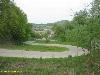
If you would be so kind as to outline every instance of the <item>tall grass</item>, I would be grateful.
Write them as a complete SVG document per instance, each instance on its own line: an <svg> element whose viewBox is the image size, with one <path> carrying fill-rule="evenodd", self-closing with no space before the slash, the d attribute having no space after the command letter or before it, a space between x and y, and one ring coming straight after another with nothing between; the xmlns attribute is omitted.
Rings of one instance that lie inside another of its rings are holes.
<svg viewBox="0 0 100 75"><path fill-rule="evenodd" d="M87 57L89 56L80 56L82 57L78 57L70 58L72 57L68 58L62 58L56 59L58 58L41 59L43 58L38 59L32 58L33 59L21 58L14 58L4 57L0 57L0 70L19 70L23 72L18 74L21 75L87 75L88 70L86 66L87 66ZM16 75L17 75L17 73L13 74ZM90 75L89 73L88 75Z"/></svg>

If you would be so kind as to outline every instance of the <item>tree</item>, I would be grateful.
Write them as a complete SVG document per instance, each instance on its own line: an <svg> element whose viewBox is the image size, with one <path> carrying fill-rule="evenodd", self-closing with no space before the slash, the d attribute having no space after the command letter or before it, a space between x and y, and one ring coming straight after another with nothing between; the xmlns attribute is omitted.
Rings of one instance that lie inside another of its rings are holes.
<svg viewBox="0 0 100 75"><path fill-rule="evenodd" d="M54 34L55 38L59 40L64 42L65 40L66 42L67 37L66 39L68 31L73 29L73 26L71 22L66 20L67 21L63 21L55 23L54 24L54 25L52 29L54 32Z"/></svg>
<svg viewBox="0 0 100 75"><path fill-rule="evenodd" d="M31 31L32 31L30 26L27 21L27 17L25 13L16 6L12 1L8 0L1 0L0 2L0 6L3 8L0 8L1 13L0 16L0 41L5 42L3 41L8 41L17 43L21 43L26 40L28 40L28 39L30 36Z"/></svg>
<svg viewBox="0 0 100 75"><path fill-rule="evenodd" d="M43 34L44 39L45 37L46 42L49 42L49 37L51 33L49 30L46 30Z"/></svg>

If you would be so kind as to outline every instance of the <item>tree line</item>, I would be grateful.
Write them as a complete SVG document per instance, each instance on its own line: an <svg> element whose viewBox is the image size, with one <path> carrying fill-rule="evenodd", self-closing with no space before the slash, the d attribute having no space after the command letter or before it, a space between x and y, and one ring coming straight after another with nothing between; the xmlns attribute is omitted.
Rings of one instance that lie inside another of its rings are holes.
<svg viewBox="0 0 100 75"><path fill-rule="evenodd" d="M83 61L85 65L84 68L85 66L84 70L84 74L86 71L86 75L100 75L100 64L99 60L100 62L99 56L100 58L100 0L95 0L90 4L91 8L90 9L86 9L86 8L82 10L81 10L75 14L73 20L71 21L64 21L62 24L61 22L59 23L60 22L55 23L53 29L52 29L54 32L54 38L59 41L62 42L69 42L71 44L75 45L79 47L83 47L84 50L84 48L88 49L89 52L90 53L84 56L85 57L87 58L85 62ZM82 57L82 60L84 60L84 57L83 59ZM77 73L76 75L78 75Z"/></svg>
<svg viewBox="0 0 100 75"><path fill-rule="evenodd" d="M54 38L62 42L70 42L74 43L74 45L80 46L88 49L91 50L91 48L96 48L97 44L99 45L100 43L97 42L100 41L100 0L95 0L90 4L91 8L90 9L86 9L86 8L82 10L81 10L75 14L73 20L71 21L64 21L55 23L53 28L52 29L54 32Z"/></svg>
<svg viewBox="0 0 100 75"><path fill-rule="evenodd" d="M32 25L28 23L26 14L18 7L17 7L13 1L9 0L0 0L0 43L10 42L15 43L22 43L22 42L27 40L31 37L32 31Z"/></svg>

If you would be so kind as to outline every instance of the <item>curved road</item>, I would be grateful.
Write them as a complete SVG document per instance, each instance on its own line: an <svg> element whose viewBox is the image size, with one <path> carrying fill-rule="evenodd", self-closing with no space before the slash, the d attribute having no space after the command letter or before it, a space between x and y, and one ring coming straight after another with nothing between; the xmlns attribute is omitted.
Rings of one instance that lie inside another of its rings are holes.
<svg viewBox="0 0 100 75"><path fill-rule="evenodd" d="M31 58L61 58L68 57L70 54L73 58L75 56L79 56L83 54L87 54L88 52L85 48L84 50L80 47L69 45L55 44L45 44L33 43L29 43L32 45L40 45L49 46L53 46L64 47L69 48L69 51L59 52L44 52L36 51L32 51L18 50L14 50L0 49L0 56L7 57L18 57Z"/></svg>

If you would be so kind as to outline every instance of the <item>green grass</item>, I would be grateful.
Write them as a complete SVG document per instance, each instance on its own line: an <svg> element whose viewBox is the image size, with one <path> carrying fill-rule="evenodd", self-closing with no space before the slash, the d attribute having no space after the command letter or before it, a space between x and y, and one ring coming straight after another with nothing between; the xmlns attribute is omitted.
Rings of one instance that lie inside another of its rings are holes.
<svg viewBox="0 0 100 75"><path fill-rule="evenodd" d="M53 58L45 59L39 58L41 59L29 58L31 59L25 58L15 58L11 57L13 58L9 57L0 57L0 70L5 71L3 70L7 70L8 72L8 70L12 71L13 70L22 71L22 73L10 73L6 74L4 73L0 73L0 75L96 75L100 75L100 50L98 53L97 51L92 53L94 54L90 57L90 54L85 56L85 55L77 57L61 58ZM94 64L96 63L99 65ZM94 71L94 74L93 73Z"/></svg>
<svg viewBox="0 0 100 75"><path fill-rule="evenodd" d="M0 45L0 48L8 49L15 50L20 50L33 51L47 51L56 52L60 52L68 50L68 48L62 47L49 46L45 46L35 45L10 45L6 44L8 45Z"/></svg>
<svg viewBox="0 0 100 75"><path fill-rule="evenodd" d="M55 58L43 59L42 58L38 59L32 58L31 59L25 58L18 58L4 57L0 57L0 70L4 70L2 71L6 70L8 71L8 70L12 71L10 70L15 70L22 71L22 73L10 73L6 75L99 75L100 75L100 70L98 66L94 64L93 63L93 62L96 63L100 64L100 54L97 52L93 53L92 59L91 57L90 59L90 55L83 56L70 58L57 58L59 59ZM0 74L1 75L5 75L7 74L1 73ZM94 71L94 74L93 73Z"/></svg>
<svg viewBox="0 0 100 75"><path fill-rule="evenodd" d="M11 58L5 57L7 58L3 57L0 57L0 70L19 70L23 72L18 74L18 75L69 75L69 71L70 73L74 68L75 67L77 74L79 69L80 70L82 68L84 68L84 64L82 63L86 60L84 60L86 58L83 58L83 60L82 61L80 57L72 58L63 58L55 59L57 58L49 59L45 59L39 58L41 59L36 59L32 58L34 59L19 58ZM16 75L17 75L17 74L13 74Z"/></svg>
<svg viewBox="0 0 100 75"><path fill-rule="evenodd" d="M35 43L48 44L58 44L71 45L76 45L76 43L74 42L67 42L55 41L54 42L52 41L47 42L43 40L39 40L38 42L38 40L33 43Z"/></svg>

